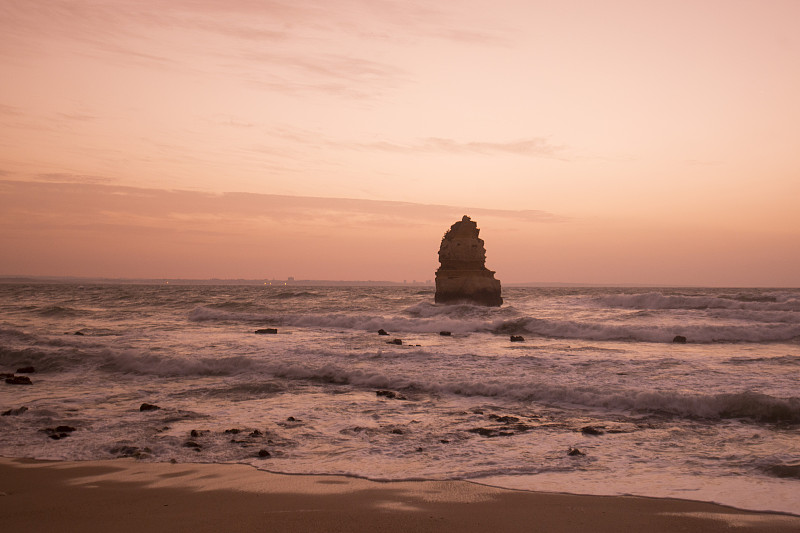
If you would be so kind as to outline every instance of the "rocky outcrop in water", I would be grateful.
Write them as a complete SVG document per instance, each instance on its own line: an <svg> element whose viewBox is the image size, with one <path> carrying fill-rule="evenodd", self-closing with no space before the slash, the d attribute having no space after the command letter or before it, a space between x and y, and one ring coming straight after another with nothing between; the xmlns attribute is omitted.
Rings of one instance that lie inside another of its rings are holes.
<svg viewBox="0 0 800 533"><path fill-rule="evenodd" d="M483 240L479 238L479 230L476 223L466 216L451 226L442 239L439 252L440 267L436 273L436 284L435 303L448 303L462 301L488 306L499 306L503 303L500 281L494 278L494 271L488 270L485 266L486 253Z"/></svg>

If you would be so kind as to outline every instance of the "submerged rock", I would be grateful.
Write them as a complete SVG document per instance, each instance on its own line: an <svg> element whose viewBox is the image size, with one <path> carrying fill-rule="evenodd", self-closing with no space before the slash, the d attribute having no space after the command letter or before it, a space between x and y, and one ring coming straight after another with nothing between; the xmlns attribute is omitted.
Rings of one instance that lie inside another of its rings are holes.
<svg viewBox="0 0 800 533"><path fill-rule="evenodd" d="M153 411L161 409L159 406L152 404L146 403L142 403L139 409L139 410L143 412L146 411Z"/></svg>
<svg viewBox="0 0 800 533"><path fill-rule="evenodd" d="M402 395L393 391L389 390L376 390L376 396L380 397L384 397L390 399L395 399L404 400L407 398Z"/></svg>
<svg viewBox="0 0 800 533"><path fill-rule="evenodd" d="M259 329L255 330L254 334L277 334L278 330L275 328L262 328L264 329Z"/></svg>
<svg viewBox="0 0 800 533"><path fill-rule="evenodd" d="M485 254L484 241L480 239L477 224L466 215L446 232L441 242L439 253L440 266L436 273L436 282L435 303L442 303L463 301L486 306L499 306L503 304L500 281L494 278L494 272L485 268Z"/></svg>
<svg viewBox="0 0 800 533"><path fill-rule="evenodd" d="M26 376L13 376L9 378L6 378L5 382L8 384L17 385L31 385L32 383L31 379Z"/></svg>
<svg viewBox="0 0 800 533"><path fill-rule="evenodd" d="M21 415L27 411L29 409L25 406L24 406L14 409L10 409L3 412L1 416L17 416Z"/></svg>
<svg viewBox="0 0 800 533"><path fill-rule="evenodd" d="M385 336L390 334L384 330L382 328L377 331L378 335Z"/></svg>
<svg viewBox="0 0 800 533"><path fill-rule="evenodd" d="M524 337L519 335L511 335L510 338L510 342L524 342Z"/></svg>
<svg viewBox="0 0 800 533"><path fill-rule="evenodd" d="M686 337L681 335L678 335L674 337L672 342L675 343L687 343L687 339Z"/></svg>
<svg viewBox="0 0 800 533"><path fill-rule="evenodd" d="M31 366L27 366L25 367L17 368L16 373L22 374L29 373L34 373L36 372L35 367Z"/></svg>

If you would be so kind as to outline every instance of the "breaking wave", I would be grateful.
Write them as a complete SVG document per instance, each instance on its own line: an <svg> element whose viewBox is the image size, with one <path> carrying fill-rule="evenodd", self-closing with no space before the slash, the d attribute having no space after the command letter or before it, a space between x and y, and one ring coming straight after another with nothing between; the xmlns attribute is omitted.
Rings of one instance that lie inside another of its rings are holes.
<svg viewBox="0 0 800 533"><path fill-rule="evenodd" d="M379 316L359 313L289 314L284 315L238 312L199 306L189 313L189 320L200 322L245 323L292 327L342 328L365 331L384 329L397 332L432 333L447 330L456 333L490 333L506 335L533 335L550 338L576 339L599 341L608 340L670 343L676 335L683 335L692 343L733 342L785 342L800 338L800 324L787 322L775 323L752 323L744 327L740 325L689 324L677 326L623 324L625 323L541 319L525 316L510 318L505 316L517 314L514 310L488 310L475 306L435 306L418 305L403 312L413 316Z"/></svg>
<svg viewBox="0 0 800 533"><path fill-rule="evenodd" d="M639 412L649 412L682 417L716 419L747 419L759 422L800 422L800 398L778 398L759 393L749 392L710 395L686 394L675 391L614 390L598 387L578 387L537 382L501 382L487 383L471 381L426 381L405 377L398 377L376 372L347 369L332 365L311 368L304 366L292 364L270 368L271 374L280 377L355 386L440 394L445 393L467 396L505 397L510 399Z"/></svg>
<svg viewBox="0 0 800 533"><path fill-rule="evenodd" d="M620 294L606 295L595 298L598 303L611 307L639 309L691 309L695 310L714 309L743 309L761 311L789 311L800 312L800 300L789 295L779 298L777 296L729 297L699 296L683 295L666 295L656 292L636 294Z"/></svg>

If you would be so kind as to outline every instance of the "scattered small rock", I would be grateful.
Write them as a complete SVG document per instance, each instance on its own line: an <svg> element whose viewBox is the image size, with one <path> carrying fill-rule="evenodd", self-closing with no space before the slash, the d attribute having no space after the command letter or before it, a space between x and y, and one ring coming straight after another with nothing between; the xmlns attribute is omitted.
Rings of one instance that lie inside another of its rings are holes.
<svg viewBox="0 0 800 533"><path fill-rule="evenodd" d="M260 430L256 429L250 433L250 437L257 437L262 436L262 432Z"/></svg>
<svg viewBox="0 0 800 533"><path fill-rule="evenodd" d="M576 448L569 448L568 452L567 453L568 456L585 456L586 454L580 450Z"/></svg>
<svg viewBox="0 0 800 533"><path fill-rule="evenodd" d="M390 399L395 399L404 400L407 398L402 395L393 391L387 390L376 390L376 396L380 397L384 397Z"/></svg>
<svg viewBox="0 0 800 533"><path fill-rule="evenodd" d="M240 429L234 428L232 429L228 429L224 430L224 433L227 434L238 434L242 431Z"/></svg>
<svg viewBox="0 0 800 533"><path fill-rule="evenodd" d="M150 457L152 450L148 447L141 448L134 446L123 445L114 447L109 450L110 453L119 457L133 457L137 459L142 459Z"/></svg>
<svg viewBox="0 0 800 533"><path fill-rule="evenodd" d="M73 335L80 336L84 336L85 334L83 332L79 331L75 331L73 334Z"/></svg>
<svg viewBox="0 0 800 533"><path fill-rule="evenodd" d="M183 447L198 449L198 451L201 447L201 445L194 441L189 440L191 441L186 441L183 445Z"/></svg>
<svg viewBox="0 0 800 533"><path fill-rule="evenodd" d="M400 339L396 338L391 341L387 341L387 344L400 345L404 344L403 343L402 339Z"/></svg>
<svg viewBox="0 0 800 533"><path fill-rule="evenodd" d="M686 337L681 335L678 335L674 337L672 342L675 343L683 343L683 344L687 343L687 339Z"/></svg>
<svg viewBox="0 0 800 533"><path fill-rule="evenodd" d="M24 374L29 373L34 373L36 372L35 367L31 366L27 366L25 367L17 368L16 373Z"/></svg>
<svg viewBox="0 0 800 533"><path fill-rule="evenodd" d="M40 430L48 435L48 437L54 440L59 440L65 438L69 436L71 432L75 431L74 427L63 425L53 428L47 428Z"/></svg>
<svg viewBox="0 0 800 533"><path fill-rule="evenodd" d="M477 428L469 429L468 432L475 433L482 436L487 437L492 437L496 436L496 434L495 430L488 428L484 428L480 427L482 428Z"/></svg>
<svg viewBox="0 0 800 533"><path fill-rule="evenodd" d="M194 429L190 431L190 437L195 438L197 438L207 434L211 432L208 430L198 430Z"/></svg>
<svg viewBox="0 0 800 533"><path fill-rule="evenodd" d="M520 335L511 335L510 337L510 341L513 342L524 342L524 337Z"/></svg>
<svg viewBox="0 0 800 533"><path fill-rule="evenodd" d="M9 378L6 378L5 382L8 384L17 385L32 385L32 382L29 377L25 376L13 376Z"/></svg>
<svg viewBox="0 0 800 533"><path fill-rule="evenodd" d="M501 422L508 424L513 423L519 422L519 418L512 416L501 416L494 414L489 414L488 418Z"/></svg>
<svg viewBox="0 0 800 533"><path fill-rule="evenodd" d="M292 416L288 416L286 421L289 422L298 422L299 420Z"/></svg>
<svg viewBox="0 0 800 533"><path fill-rule="evenodd" d="M10 409L3 412L1 416L18 416L22 414L28 410L27 406L23 406L15 409Z"/></svg>
<svg viewBox="0 0 800 533"><path fill-rule="evenodd" d="M582 428L581 429L581 433L585 434L586 435L593 435L597 436L605 434L603 433L605 432L596 427L592 426L586 426Z"/></svg>
<svg viewBox="0 0 800 533"><path fill-rule="evenodd" d="M390 334L387 332L383 329L379 329L377 333L382 336L387 336Z"/></svg>
<svg viewBox="0 0 800 533"><path fill-rule="evenodd" d="M392 434L403 435L404 433L404 431L400 429L396 428L394 429L392 429L391 432Z"/></svg>
<svg viewBox="0 0 800 533"><path fill-rule="evenodd" d="M142 403L140 406L139 410L142 412L147 411L153 411L161 409L159 406L152 404L146 403Z"/></svg>
<svg viewBox="0 0 800 533"><path fill-rule="evenodd" d="M421 447L417 447L419 448L416 448L416 452L422 452L425 450Z"/></svg>
<svg viewBox="0 0 800 533"><path fill-rule="evenodd" d="M441 336L450 336L453 334L449 331L440 331L439 334Z"/></svg>
<svg viewBox="0 0 800 533"><path fill-rule="evenodd" d="M444 439L440 439L440 443L445 444L451 443L450 442L450 440Z"/></svg>
<svg viewBox="0 0 800 533"><path fill-rule="evenodd" d="M265 449L261 449L258 453L258 457L262 458L266 458L271 457L271 455L269 451Z"/></svg>
<svg viewBox="0 0 800 533"><path fill-rule="evenodd" d="M258 334L277 334L278 330L275 328L261 328L263 329L258 329L253 333Z"/></svg>

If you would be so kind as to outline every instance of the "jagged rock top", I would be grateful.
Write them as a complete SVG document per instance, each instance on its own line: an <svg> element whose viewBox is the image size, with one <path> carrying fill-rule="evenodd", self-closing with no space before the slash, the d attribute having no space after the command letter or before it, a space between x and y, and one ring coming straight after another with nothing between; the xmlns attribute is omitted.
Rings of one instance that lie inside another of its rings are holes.
<svg viewBox="0 0 800 533"><path fill-rule="evenodd" d="M476 222L472 221L469 216L464 215L461 221L455 222L442 238L439 253L441 269L446 270L484 270L486 254L483 240L479 238L479 231Z"/></svg>

